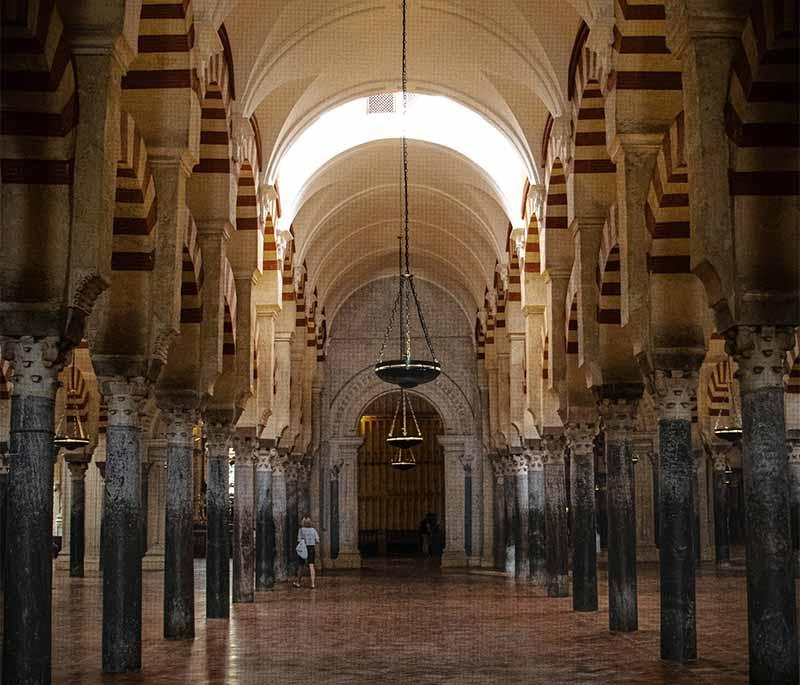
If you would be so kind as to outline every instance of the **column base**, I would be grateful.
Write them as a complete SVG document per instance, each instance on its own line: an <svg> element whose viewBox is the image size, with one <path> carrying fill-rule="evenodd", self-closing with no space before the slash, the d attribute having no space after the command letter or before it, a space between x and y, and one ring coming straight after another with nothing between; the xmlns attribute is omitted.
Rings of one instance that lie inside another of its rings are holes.
<svg viewBox="0 0 800 685"><path fill-rule="evenodd" d="M164 555L164 550L161 549L148 551L142 559L142 571L163 571L165 566Z"/></svg>
<svg viewBox="0 0 800 685"><path fill-rule="evenodd" d="M569 577L565 575L559 575L551 578L548 578L545 584L548 597L558 598L569 597Z"/></svg>
<svg viewBox="0 0 800 685"><path fill-rule="evenodd" d="M453 552L444 551L441 558L441 568L450 567L448 568L457 567L467 567L467 558L465 552L461 551L451 551Z"/></svg>
<svg viewBox="0 0 800 685"><path fill-rule="evenodd" d="M324 562L325 568L336 569L356 569L361 568L362 562L361 557L359 552L349 553L340 552L336 559L325 559Z"/></svg>
<svg viewBox="0 0 800 685"><path fill-rule="evenodd" d="M478 556L469 556L466 561L468 566L472 568L478 568L482 566L482 559Z"/></svg>

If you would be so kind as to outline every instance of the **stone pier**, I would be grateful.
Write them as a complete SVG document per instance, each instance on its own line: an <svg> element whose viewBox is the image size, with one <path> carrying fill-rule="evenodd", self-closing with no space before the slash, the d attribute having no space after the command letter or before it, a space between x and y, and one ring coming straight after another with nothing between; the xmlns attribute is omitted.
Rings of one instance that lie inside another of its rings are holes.
<svg viewBox="0 0 800 685"><path fill-rule="evenodd" d="M550 435L543 440L545 451L544 477L545 499L546 567L547 574L546 589L549 597L567 597L569 592L568 569L568 534L567 527L565 461L564 456L565 441L563 435Z"/></svg>
<svg viewBox="0 0 800 685"><path fill-rule="evenodd" d="M539 449L527 451L528 461L529 524L529 550L530 580L537 585L544 586L547 578L547 561L545 519L545 490L544 453Z"/></svg>

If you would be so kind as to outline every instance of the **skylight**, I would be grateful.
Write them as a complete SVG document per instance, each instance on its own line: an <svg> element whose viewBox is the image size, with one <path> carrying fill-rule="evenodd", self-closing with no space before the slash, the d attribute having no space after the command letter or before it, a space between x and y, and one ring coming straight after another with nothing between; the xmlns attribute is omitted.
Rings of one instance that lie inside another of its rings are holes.
<svg viewBox="0 0 800 685"><path fill-rule="evenodd" d="M299 135L286 152L278 167L277 177L283 209L281 224L288 229L299 208L297 203L305 185L320 168L342 152L371 141L401 137L404 129L408 138L445 146L467 157L483 170L495 184L501 202L511 222L517 225L527 175L524 163L517 150L503 133L480 115L447 97L417 94L409 95L407 116L403 122L401 93L384 93L351 101L325 113Z"/></svg>

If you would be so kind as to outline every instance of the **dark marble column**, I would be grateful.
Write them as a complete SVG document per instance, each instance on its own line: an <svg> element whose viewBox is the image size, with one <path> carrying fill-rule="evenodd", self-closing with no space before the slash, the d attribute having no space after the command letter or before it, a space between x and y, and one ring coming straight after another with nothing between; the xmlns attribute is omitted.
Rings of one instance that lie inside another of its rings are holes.
<svg viewBox="0 0 800 685"><path fill-rule="evenodd" d="M743 432L742 449L745 507L750 681L762 683L798 683L798 643L795 587L790 525L790 508L785 425L783 376L786 350L793 345L792 329L763 326L738 326L728 333L727 349L739 365L737 375L741 391Z"/></svg>
<svg viewBox="0 0 800 685"><path fill-rule="evenodd" d="M286 526L285 530L286 538L286 555L287 573L292 577L297 573L298 563L295 550L297 542L296 541L299 528L298 501L298 461L292 460L288 465L286 471Z"/></svg>
<svg viewBox="0 0 800 685"><path fill-rule="evenodd" d="M312 457L306 456L298 465L298 497L297 502L298 526L304 516L311 516L310 484L312 465Z"/></svg>
<svg viewBox="0 0 800 685"><path fill-rule="evenodd" d="M718 566L725 567L730 566L730 543L729 496L730 476L726 472L727 462L723 456L719 455L714 458L713 482L714 498L714 522L715 544L715 559Z"/></svg>
<svg viewBox="0 0 800 685"><path fill-rule="evenodd" d="M565 440L562 435L548 436L543 440L546 454L544 468L545 504L546 576L546 589L548 597L565 597L569 594L568 571L568 535L567 524L565 462L564 458Z"/></svg>
<svg viewBox="0 0 800 685"><path fill-rule="evenodd" d="M512 576L515 574L516 564L516 551L515 542L518 536L519 521L517 516L516 503L516 490L515 477L509 457L504 457L505 476L504 483L504 501L506 526L505 531L505 564L504 568L505 572Z"/></svg>
<svg viewBox="0 0 800 685"><path fill-rule="evenodd" d="M164 638L190 640L195 637L193 526L193 475L194 450L193 429L198 420L195 398L187 398L181 401L174 398L165 398L159 402L166 427L167 449L167 468L164 587Z"/></svg>
<svg viewBox="0 0 800 685"><path fill-rule="evenodd" d="M88 461L81 455L75 455L75 460L66 456L70 477L70 543L69 556L70 562L69 573L70 577L84 577L85 539L85 477L88 467Z"/></svg>
<svg viewBox="0 0 800 685"><path fill-rule="evenodd" d="M274 571L275 557L275 530L273 516L272 466L270 457L271 452L263 449L258 452L256 463L255 482L256 551L256 591L266 591L273 588L275 579Z"/></svg>
<svg viewBox="0 0 800 685"><path fill-rule="evenodd" d="M495 456L492 460L492 466L494 474L493 509L493 545L494 565L497 570L504 570L505 566L505 505L504 501L505 493L504 478L505 478L502 464Z"/></svg>
<svg viewBox="0 0 800 685"><path fill-rule="evenodd" d="M691 410L698 383L696 369L700 360L693 364L688 361L684 369L657 370L655 374L656 404L659 421L659 443L660 465L659 471L660 549L660 600L661 614L660 647L661 658L670 661L685 662L697 659L696 633L695 569L693 547L695 519L694 494L694 464L691 433Z"/></svg>
<svg viewBox="0 0 800 685"><path fill-rule="evenodd" d="M570 467L572 538L573 610L578 611L596 611L598 607L596 533L595 487L594 468L594 441L597 431L596 421L571 422L566 427L566 433L570 455Z"/></svg>
<svg viewBox="0 0 800 685"><path fill-rule="evenodd" d="M205 430L208 455L208 472L206 496L207 522L206 567L206 619L221 618L228 619L230 608L230 545L228 509L229 489L229 443L231 431L230 424L231 417L226 412L218 414L204 413Z"/></svg>
<svg viewBox="0 0 800 685"><path fill-rule="evenodd" d="M50 683L51 664L53 464L54 460L54 409L57 378L61 365L56 338L22 338L4 341L3 352L6 358L11 358L14 369L6 493L6 549L13 550L14 563L6 563L3 659L3 679L10 683Z"/></svg>
<svg viewBox="0 0 800 685"><path fill-rule="evenodd" d="M529 551L530 579L534 584L544 586L547 579L547 561L545 519L545 482L543 457L544 453L540 450L531 450L527 451L528 463L529 522Z"/></svg>
<svg viewBox="0 0 800 685"><path fill-rule="evenodd" d="M339 533L340 529L339 510L339 467L333 467L330 471L330 552L331 559L335 559L339 556L340 542L340 537Z"/></svg>
<svg viewBox="0 0 800 685"><path fill-rule="evenodd" d="M7 507L7 491L9 467L9 459L7 453L0 451L0 593L4 593L5 584L6 535ZM0 655L0 678L2 675L2 658ZM2 613L0 613L0 626L2 626Z"/></svg>
<svg viewBox="0 0 800 685"><path fill-rule="evenodd" d="M517 523L515 542L515 578L520 581L528 582L530 573L529 538L529 503L528 480L528 467L526 455L519 454L513 456L513 465L515 489L515 516Z"/></svg>
<svg viewBox="0 0 800 685"><path fill-rule="evenodd" d="M253 452L256 447L255 439L249 438L236 440L236 457L234 489L233 536L233 603L250 603L255 601L255 555L254 540L255 518L254 495L254 457Z"/></svg>
<svg viewBox="0 0 800 685"><path fill-rule="evenodd" d="M102 379L102 392L108 404L109 418L105 475L104 544L102 655L104 672L122 672L139 670L141 665L142 606L141 602L142 576L140 546L141 504L141 438L140 415L148 390L141 379L131 380L117 377Z"/></svg>
<svg viewBox="0 0 800 685"><path fill-rule="evenodd" d="M275 581L284 581L288 578L287 557L287 502L286 471L287 463L284 455L276 454L273 459L272 470L274 537L275 535L274 570Z"/></svg>
<svg viewBox="0 0 800 685"><path fill-rule="evenodd" d="M790 493L790 512L792 543L795 577L800 577L800 430L789 430L789 462L788 469Z"/></svg>
<svg viewBox="0 0 800 685"><path fill-rule="evenodd" d="M634 429L639 400L643 392L643 385L631 384L604 386L599 390L600 398L598 408L604 424L607 473L608 568L609 626L611 631L626 632L638 630L638 604L637 595L635 511L633 491L633 468L627 444Z"/></svg>
<svg viewBox="0 0 800 685"><path fill-rule="evenodd" d="M143 558L146 555L148 547L149 489L149 475L153 465L152 461L143 461L141 471L141 506L140 529L140 553ZM146 457L143 453L143 459Z"/></svg>

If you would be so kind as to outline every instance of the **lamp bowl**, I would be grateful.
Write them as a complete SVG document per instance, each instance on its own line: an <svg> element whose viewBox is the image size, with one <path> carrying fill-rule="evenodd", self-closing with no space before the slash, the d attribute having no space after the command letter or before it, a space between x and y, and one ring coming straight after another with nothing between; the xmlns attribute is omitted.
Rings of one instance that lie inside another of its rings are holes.
<svg viewBox="0 0 800 685"><path fill-rule="evenodd" d="M438 361L420 360L404 360L399 359L382 362L375 365L375 372L378 377L385 382L409 389L435 380L441 372L441 366Z"/></svg>
<svg viewBox="0 0 800 685"><path fill-rule="evenodd" d="M54 437L54 443L57 448L62 448L68 451L71 451L86 447L91 442L87 438L63 436Z"/></svg>
<svg viewBox="0 0 800 685"><path fill-rule="evenodd" d="M401 449L408 449L423 443L423 437L420 435L410 435L408 436L391 436L386 439L388 445Z"/></svg>
<svg viewBox="0 0 800 685"><path fill-rule="evenodd" d="M413 461L392 461L390 465L394 468L401 471L409 470L415 467L416 463Z"/></svg>
<svg viewBox="0 0 800 685"><path fill-rule="evenodd" d="M714 429L714 435L719 438L733 443L739 441L742 436L742 429L739 427L725 427L721 428Z"/></svg>

